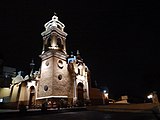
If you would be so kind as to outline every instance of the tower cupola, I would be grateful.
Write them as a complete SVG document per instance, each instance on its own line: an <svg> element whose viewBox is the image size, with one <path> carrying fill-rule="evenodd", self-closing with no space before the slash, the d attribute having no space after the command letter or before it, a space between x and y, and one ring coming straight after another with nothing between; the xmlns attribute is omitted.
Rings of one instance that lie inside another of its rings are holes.
<svg viewBox="0 0 160 120"><path fill-rule="evenodd" d="M47 51L52 50L60 51L66 54L67 54L66 51L66 38L67 34L68 33L64 32L65 25L61 22L59 21L57 16L54 14L51 20L44 24L45 30L45 31L41 33L41 34L43 38L43 47L42 54Z"/></svg>
<svg viewBox="0 0 160 120"><path fill-rule="evenodd" d="M62 31L64 31L64 29L65 25L61 22L59 21L57 16L55 15L54 15L51 20L47 22L44 26L46 30L47 31L51 29L53 28L51 27L56 27Z"/></svg>

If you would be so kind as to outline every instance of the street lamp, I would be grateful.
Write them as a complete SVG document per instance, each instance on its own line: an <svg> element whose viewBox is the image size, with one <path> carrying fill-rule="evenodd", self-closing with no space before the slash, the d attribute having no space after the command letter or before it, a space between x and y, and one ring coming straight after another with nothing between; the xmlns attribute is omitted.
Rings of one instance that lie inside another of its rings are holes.
<svg viewBox="0 0 160 120"><path fill-rule="evenodd" d="M108 94L106 90L103 90L103 91L105 98L109 99L108 98Z"/></svg>

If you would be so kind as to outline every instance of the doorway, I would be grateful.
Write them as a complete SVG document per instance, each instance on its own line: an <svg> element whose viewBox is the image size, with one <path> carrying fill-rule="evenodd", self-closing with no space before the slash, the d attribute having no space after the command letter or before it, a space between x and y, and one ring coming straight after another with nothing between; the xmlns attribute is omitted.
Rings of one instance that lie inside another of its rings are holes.
<svg viewBox="0 0 160 120"><path fill-rule="evenodd" d="M30 108L34 107L35 103L35 90L34 86L31 86L30 89L30 93L29 104L29 108Z"/></svg>
<svg viewBox="0 0 160 120"><path fill-rule="evenodd" d="M83 106L84 104L84 97L83 92L84 94L83 87L84 87L83 83L78 83L77 88L77 103L79 106Z"/></svg>

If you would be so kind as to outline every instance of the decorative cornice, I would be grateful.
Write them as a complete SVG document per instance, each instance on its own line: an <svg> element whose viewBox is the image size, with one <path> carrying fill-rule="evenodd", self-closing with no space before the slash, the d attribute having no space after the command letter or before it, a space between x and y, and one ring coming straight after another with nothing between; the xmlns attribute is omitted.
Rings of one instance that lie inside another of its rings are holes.
<svg viewBox="0 0 160 120"><path fill-rule="evenodd" d="M68 96L45 96L43 97L37 97L36 100L42 99L53 98L68 98Z"/></svg>
<svg viewBox="0 0 160 120"><path fill-rule="evenodd" d="M60 51L56 50L49 50L49 51L42 53L44 54L39 55L42 59L42 61L54 56L55 57L65 60L67 59L68 55Z"/></svg>
<svg viewBox="0 0 160 120"><path fill-rule="evenodd" d="M50 36L51 34L55 34L54 33L64 37L68 36L67 35L67 33L63 31L62 31L56 27L54 26L53 25L50 29L43 32L41 34L44 38Z"/></svg>

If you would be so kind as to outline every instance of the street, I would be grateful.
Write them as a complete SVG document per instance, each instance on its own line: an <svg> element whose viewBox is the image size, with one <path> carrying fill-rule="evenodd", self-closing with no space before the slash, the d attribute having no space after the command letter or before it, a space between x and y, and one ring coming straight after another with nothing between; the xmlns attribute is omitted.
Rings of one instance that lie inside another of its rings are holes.
<svg viewBox="0 0 160 120"><path fill-rule="evenodd" d="M158 111L157 113L157 108L154 104L148 103L143 103L141 104L115 104L96 106L78 107L73 108L59 109L61 110L53 109L49 109L46 111L42 111L37 109L30 109L26 111L28 112L20 112L17 110L0 110L0 120L44 120L160 120L160 114Z"/></svg>
<svg viewBox="0 0 160 120"><path fill-rule="evenodd" d="M128 112L130 113L122 112L110 112L94 111L89 111L85 110L87 111L68 112L56 113L44 114L28 115L22 115L7 118L3 118L3 119L8 120L157 120L157 119L154 114L150 113L138 112ZM2 120L2 118L0 119Z"/></svg>

